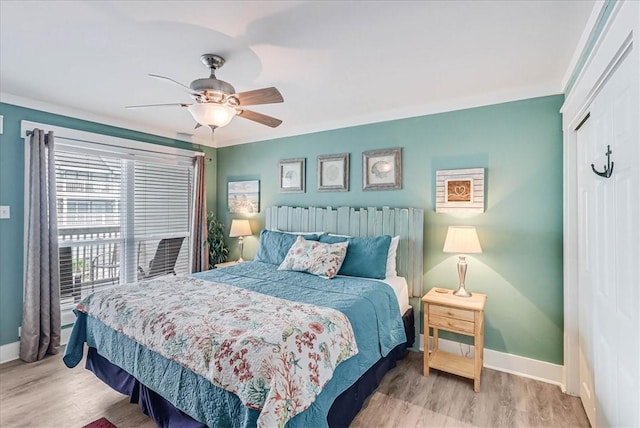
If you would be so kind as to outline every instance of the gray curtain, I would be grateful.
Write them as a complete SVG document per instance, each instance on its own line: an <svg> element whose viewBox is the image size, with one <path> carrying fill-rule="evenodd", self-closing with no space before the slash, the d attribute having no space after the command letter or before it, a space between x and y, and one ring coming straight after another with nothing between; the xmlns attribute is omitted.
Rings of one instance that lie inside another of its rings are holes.
<svg viewBox="0 0 640 428"><path fill-rule="evenodd" d="M197 272L204 271L209 269L208 251L206 246L207 236L207 213L205 183L205 156L196 156L194 161L195 165L195 192L194 211L192 233L192 272Z"/></svg>
<svg viewBox="0 0 640 428"><path fill-rule="evenodd" d="M28 229L27 244L26 273L20 345L20 358L28 363L43 359L46 354L55 354L59 352L61 329L59 255L56 210L56 190L54 156L54 140L52 131L47 134L42 130L33 129L30 142L29 190Z"/></svg>

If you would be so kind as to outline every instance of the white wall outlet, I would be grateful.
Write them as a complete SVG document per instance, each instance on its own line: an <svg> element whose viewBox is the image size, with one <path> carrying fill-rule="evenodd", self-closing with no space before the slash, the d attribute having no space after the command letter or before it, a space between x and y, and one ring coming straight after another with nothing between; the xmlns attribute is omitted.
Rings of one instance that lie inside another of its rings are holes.
<svg viewBox="0 0 640 428"><path fill-rule="evenodd" d="M9 219L10 217L10 206L6 205L2 205L1 207L0 205L0 219Z"/></svg>
<svg viewBox="0 0 640 428"><path fill-rule="evenodd" d="M21 335L21 326L19 326L18 329L18 336L20 339Z"/></svg>

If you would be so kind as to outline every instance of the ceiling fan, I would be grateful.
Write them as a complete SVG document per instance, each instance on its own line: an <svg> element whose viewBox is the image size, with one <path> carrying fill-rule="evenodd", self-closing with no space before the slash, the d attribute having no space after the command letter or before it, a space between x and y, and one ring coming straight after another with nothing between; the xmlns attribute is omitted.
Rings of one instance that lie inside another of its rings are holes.
<svg viewBox="0 0 640 428"><path fill-rule="evenodd" d="M283 97L276 88L272 87L237 93L232 85L216 78L215 71L224 65L225 59L219 55L211 54L203 54L201 60L205 66L210 69L210 77L193 80L188 87L168 77L153 74L149 74L149 76L166 81L179 86L188 93L195 102L189 103L174 103L126 106L125 108L140 108L166 106L173 106L186 107L197 123L195 129L206 125L213 130L227 125L236 115L274 128L280 125L283 121L266 115L245 109L245 106L264 104L279 103L283 102Z"/></svg>

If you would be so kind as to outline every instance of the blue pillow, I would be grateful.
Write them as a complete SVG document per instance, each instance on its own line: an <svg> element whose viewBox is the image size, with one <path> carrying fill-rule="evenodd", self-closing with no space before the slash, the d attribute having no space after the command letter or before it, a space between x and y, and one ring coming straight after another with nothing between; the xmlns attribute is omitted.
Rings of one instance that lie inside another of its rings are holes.
<svg viewBox="0 0 640 428"><path fill-rule="evenodd" d="M295 242L298 236L302 236L307 240L317 241L319 236L315 234L303 235L298 235L268 230L265 229L261 231L257 253L254 260L272 264L279 265L283 262L290 248Z"/></svg>
<svg viewBox="0 0 640 428"><path fill-rule="evenodd" d="M349 243L346 256L338 274L342 275L355 276L376 279L384 279L386 276L386 266L389 248L392 237L388 235L384 235L373 237L345 237L326 235L320 235L319 242L330 243L348 241Z"/></svg>

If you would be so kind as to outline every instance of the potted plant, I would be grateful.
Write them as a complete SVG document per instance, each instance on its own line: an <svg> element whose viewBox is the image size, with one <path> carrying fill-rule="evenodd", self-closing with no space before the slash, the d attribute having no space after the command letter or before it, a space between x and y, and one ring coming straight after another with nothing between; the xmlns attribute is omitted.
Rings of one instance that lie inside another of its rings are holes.
<svg viewBox="0 0 640 428"><path fill-rule="evenodd" d="M217 264L227 261L229 250L225 243L224 238L225 225L218 220L214 212L210 212L207 217L208 233L207 241L209 257L209 264L211 268Z"/></svg>

